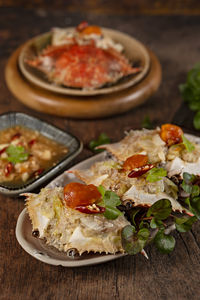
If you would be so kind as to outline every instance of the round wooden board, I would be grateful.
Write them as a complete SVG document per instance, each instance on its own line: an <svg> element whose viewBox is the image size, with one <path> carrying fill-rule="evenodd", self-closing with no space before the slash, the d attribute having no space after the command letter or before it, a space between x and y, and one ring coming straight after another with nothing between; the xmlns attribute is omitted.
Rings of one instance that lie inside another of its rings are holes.
<svg viewBox="0 0 200 300"><path fill-rule="evenodd" d="M62 95L47 91L36 86L27 81L20 72L18 68L18 57L23 46L21 46L12 54L8 61L5 71L5 76L8 87L17 99L25 105L33 109L41 112L64 117L81 118L89 119L109 116L125 112L143 103L154 93L155 93L159 86L161 81L161 67L159 62L154 53L148 50L150 55L151 63L150 69L146 77L136 85L125 90L107 95L91 96L79 96Z"/></svg>

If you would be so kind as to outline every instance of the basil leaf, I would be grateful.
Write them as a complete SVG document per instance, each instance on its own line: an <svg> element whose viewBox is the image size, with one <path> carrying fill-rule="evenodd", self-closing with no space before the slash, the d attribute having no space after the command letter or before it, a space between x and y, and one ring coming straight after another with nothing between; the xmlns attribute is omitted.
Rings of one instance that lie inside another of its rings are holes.
<svg viewBox="0 0 200 300"><path fill-rule="evenodd" d="M176 229L180 232L186 232L190 230L191 230L191 228L193 224L193 223L197 221L197 219L194 215L193 217L187 217L177 218L175 219L175 223Z"/></svg>
<svg viewBox="0 0 200 300"><path fill-rule="evenodd" d="M146 180L150 182L155 182L160 180L167 175L167 171L162 168L157 168L155 167L153 168L146 173L147 175Z"/></svg>
<svg viewBox="0 0 200 300"><path fill-rule="evenodd" d="M14 164L26 161L28 159L29 155L25 150L25 148L21 146L17 146L11 145L6 149L6 152L8 156L8 161L13 163Z"/></svg>
<svg viewBox="0 0 200 300"><path fill-rule="evenodd" d="M161 199L157 201L148 209L147 213L147 217L150 217L152 214L156 219L160 220L163 220L167 218L171 213L172 209L172 206L170 200L166 199Z"/></svg>
<svg viewBox="0 0 200 300"><path fill-rule="evenodd" d="M192 190L192 186L188 184L187 184L183 181L181 185L182 188L187 194L191 194Z"/></svg>
<svg viewBox="0 0 200 300"><path fill-rule="evenodd" d="M160 252L164 254L168 254L172 252L175 246L175 241L174 237L170 235L166 235L163 231L159 231L156 235L154 239L154 241L155 245Z"/></svg>
<svg viewBox="0 0 200 300"><path fill-rule="evenodd" d="M146 228L140 229L137 233L135 227L131 225L126 225L122 230L121 236L122 238L122 245L124 249L128 254L133 255L137 254L137 253L141 252L145 245L148 239L150 234L148 229Z"/></svg>
<svg viewBox="0 0 200 300"><path fill-rule="evenodd" d="M142 124L142 128L151 129L153 129L153 125L149 117L150 116L145 116L143 120L141 126Z"/></svg>
<svg viewBox="0 0 200 300"><path fill-rule="evenodd" d="M183 135L182 136L182 142L188 152L192 152L195 148L193 144Z"/></svg>
<svg viewBox="0 0 200 300"><path fill-rule="evenodd" d="M101 145L110 143L110 139L105 133L101 133L98 138L97 140L92 140L89 144L89 146L90 150L91 150L96 153L104 151L104 149L95 149L96 147Z"/></svg>

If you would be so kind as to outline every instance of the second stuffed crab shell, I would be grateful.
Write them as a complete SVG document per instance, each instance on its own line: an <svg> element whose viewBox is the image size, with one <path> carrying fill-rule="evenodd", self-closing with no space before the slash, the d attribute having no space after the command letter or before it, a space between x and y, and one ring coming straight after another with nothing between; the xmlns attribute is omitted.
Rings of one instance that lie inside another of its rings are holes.
<svg viewBox="0 0 200 300"><path fill-rule="evenodd" d="M120 216L114 220L109 220L104 217L103 214L86 214L66 206L64 202L64 195L62 187L51 189L47 188L43 188L39 194L32 194L30 193L26 194L26 205L33 228L33 233L37 233L38 237L45 240L47 244L56 248L60 251L66 252L70 249L75 248L80 255L85 252L111 253L113 254L119 252L124 253L121 242L121 232L122 228L129 224L130 224L123 215Z"/></svg>

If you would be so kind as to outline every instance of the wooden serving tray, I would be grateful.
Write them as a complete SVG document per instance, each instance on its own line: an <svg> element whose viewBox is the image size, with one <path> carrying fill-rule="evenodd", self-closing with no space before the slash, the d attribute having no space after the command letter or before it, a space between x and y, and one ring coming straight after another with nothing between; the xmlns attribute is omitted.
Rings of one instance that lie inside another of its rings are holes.
<svg viewBox="0 0 200 300"><path fill-rule="evenodd" d="M25 105L33 109L45 113L65 117L90 119L109 116L125 112L145 102L151 95L157 91L161 81L161 67L157 58L153 52L148 50L150 56L151 62L150 70L144 79L136 85L124 90L107 95L89 96L77 96L63 95L48 91L38 87L27 81L20 72L18 66L18 60L19 54L23 47L22 45L10 57L6 66L5 75L7 86L16 98Z"/></svg>

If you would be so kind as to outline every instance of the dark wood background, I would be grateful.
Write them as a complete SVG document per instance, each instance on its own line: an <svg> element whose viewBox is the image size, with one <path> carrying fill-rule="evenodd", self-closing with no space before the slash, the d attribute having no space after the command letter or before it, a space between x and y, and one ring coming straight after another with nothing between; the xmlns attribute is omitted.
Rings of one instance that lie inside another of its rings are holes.
<svg viewBox="0 0 200 300"><path fill-rule="evenodd" d="M143 14L153 15L162 14L169 15L178 14L191 14L200 15L200 1L196 0L134 0L123 0L119 1L113 0L72 0L10 0L0 0L0 7L19 7L50 10L60 9L67 12L75 12L80 10L85 12L101 14L124 14L128 15Z"/></svg>
<svg viewBox="0 0 200 300"><path fill-rule="evenodd" d="M176 114L175 122L191 129L192 115L184 106L179 110L183 103L177 86L185 80L187 72L196 62L200 61L200 16L131 16L123 13L118 15L118 1L113 7L111 13L100 14L92 12L70 10L50 10L27 9L23 7L13 7L12 3L28 5L28 1L0 1L1 6L0 11L0 113L8 111L22 111L43 119L71 132L83 141L85 146L82 153L71 163L75 164L93 154L87 149L88 142L96 137L102 132L106 132L111 138L113 142L123 137L124 131L133 128L140 128L143 118L148 114L155 125L172 121ZM15 99L6 86L4 78L4 70L8 57L17 47L31 37L40 33L48 31L52 26L74 26L84 19L102 26L114 28L130 34L140 40L156 53L161 63L163 71L163 79L159 90L145 104L122 115L96 120L76 120L54 117L38 113L27 108ZM170 300L199 299L200 273L200 226L196 223L191 232L184 234L174 233L176 240L176 247L172 254L164 256L156 251L154 247L147 248L149 258L148 262L141 254L134 257L126 257L101 265L77 268L76 269L50 266L36 260L27 254L18 244L15 237L15 227L18 216L24 207L24 203L21 199L7 197L0 195L0 300L7 300L42 299L93 300L128 299L132 300L155 299ZM39 4L43 3L46 8L46 1L34 1ZM197 1L183 1L185 3L197 3ZM132 1L125 1L128 7ZM70 7L72 1L66 1ZM91 6L93 2L85 1ZM170 0L166 3L176 3ZM162 1L153 1L158 4ZM108 1L97 1L103 3ZM58 5L62 1L57 1ZM4 3L8 7L3 7Z"/></svg>

